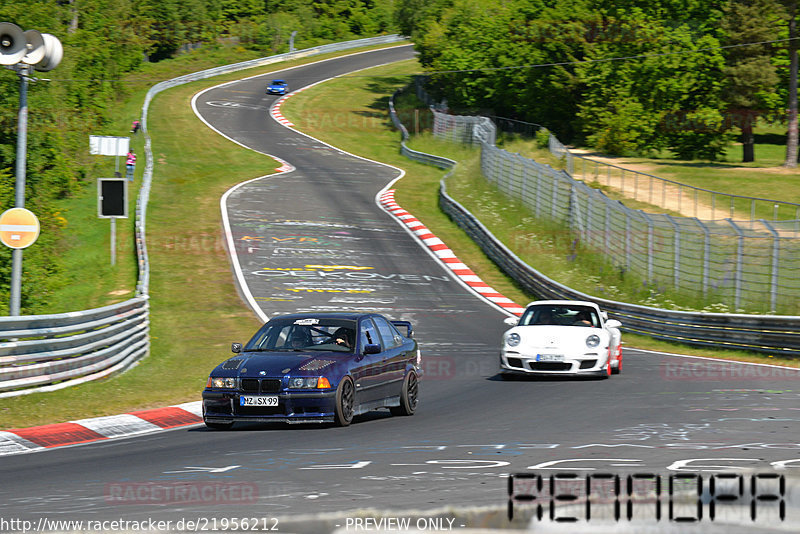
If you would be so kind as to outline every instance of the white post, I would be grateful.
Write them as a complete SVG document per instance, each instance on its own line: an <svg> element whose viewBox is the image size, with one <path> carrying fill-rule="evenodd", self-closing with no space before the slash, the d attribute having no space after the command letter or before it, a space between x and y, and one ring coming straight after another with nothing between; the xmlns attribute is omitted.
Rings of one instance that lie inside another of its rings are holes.
<svg viewBox="0 0 800 534"><path fill-rule="evenodd" d="M111 265L113 266L115 265L116 255L116 217L111 217L110 220L111 235L110 239Z"/></svg>

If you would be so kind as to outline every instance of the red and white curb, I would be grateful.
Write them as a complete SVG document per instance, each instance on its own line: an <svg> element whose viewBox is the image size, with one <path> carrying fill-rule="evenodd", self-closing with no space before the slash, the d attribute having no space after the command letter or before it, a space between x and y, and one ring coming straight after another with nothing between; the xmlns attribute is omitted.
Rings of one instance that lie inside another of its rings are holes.
<svg viewBox="0 0 800 534"><path fill-rule="evenodd" d="M280 173L287 172L295 171L295 167L286 161L273 155L271 155L272 158L280 162L281 166L275 169L275 171Z"/></svg>
<svg viewBox="0 0 800 534"><path fill-rule="evenodd" d="M396 203L394 196L395 189L388 189L379 198L380 203L385 209L396 217L447 267L463 282L470 288L487 300L509 312L518 315L523 314L523 308L488 285L466 265L458 259L451 249L437 237L420 221Z"/></svg>
<svg viewBox="0 0 800 534"><path fill-rule="evenodd" d="M294 123L293 123L283 116L280 110L281 105L290 97L305 90L310 86L306 86L288 94L282 97L276 101L270 109L270 113L273 118L278 122L284 126L291 127L295 127Z"/></svg>
<svg viewBox="0 0 800 534"><path fill-rule="evenodd" d="M139 411L118 415L78 420L29 428L0 431L0 456L41 451L52 448L126 437L162 431L202 423L202 406L200 401L160 408Z"/></svg>

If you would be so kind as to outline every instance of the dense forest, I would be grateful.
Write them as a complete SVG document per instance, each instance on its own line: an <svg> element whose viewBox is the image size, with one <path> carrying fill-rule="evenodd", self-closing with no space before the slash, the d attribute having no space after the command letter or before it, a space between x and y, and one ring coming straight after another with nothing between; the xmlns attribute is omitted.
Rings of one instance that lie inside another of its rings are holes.
<svg viewBox="0 0 800 534"><path fill-rule="evenodd" d="M0 4L0 20L57 36L64 45L64 58L57 70L30 86L26 206L38 215L43 229L35 247L26 250L22 313L46 313L50 279L58 273L63 221L58 217L58 202L95 182L86 142L90 134L106 133L120 101L130 96L126 79L149 64L161 62L187 50L234 45L262 57L287 51L294 31L298 50L323 43L399 32L412 37L429 77L429 92L446 100L454 111L492 114L543 124L565 141L579 142L616 155L668 150L681 158L715 159L736 136L743 136L745 161L755 119L785 122L790 95L790 58L796 51L794 20L796 0L143 0L21 0ZM14 72L0 68L0 211L13 206L19 80ZM11 250L0 246L0 313L7 314L11 264Z"/></svg>
<svg viewBox="0 0 800 534"><path fill-rule="evenodd" d="M399 30L414 37L423 65L432 72L431 89L454 109L478 111L543 124L567 141L578 141L612 154L633 154L668 149L682 159L715 159L731 141L733 135L745 134L745 145L752 140L749 130L757 119L784 121L786 117L789 55L789 23L794 17L797 1L759 0L521 0L397 0ZM746 46L742 43L765 43Z"/></svg>

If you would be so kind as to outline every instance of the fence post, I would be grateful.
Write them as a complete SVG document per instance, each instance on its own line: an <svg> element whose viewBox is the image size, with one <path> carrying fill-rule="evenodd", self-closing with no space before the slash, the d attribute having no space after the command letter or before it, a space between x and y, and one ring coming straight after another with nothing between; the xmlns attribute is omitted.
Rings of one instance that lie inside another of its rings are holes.
<svg viewBox="0 0 800 534"><path fill-rule="evenodd" d="M648 283L652 282L654 277L653 274L654 236L654 226L651 218L642 210L637 210L640 215L644 218L648 226L647 245L647 279Z"/></svg>
<svg viewBox="0 0 800 534"><path fill-rule="evenodd" d="M536 198L535 209L536 217L539 218L541 217L541 209L542 195L541 191L542 177L542 170L540 165L535 164L534 168L536 172Z"/></svg>
<svg viewBox="0 0 800 534"><path fill-rule="evenodd" d="M710 238L709 231L705 224L697 218L692 218L704 234L703 256L702 263L702 288L704 297L707 296L709 283L710 259Z"/></svg>
<svg viewBox="0 0 800 534"><path fill-rule="evenodd" d="M570 188L569 201L567 213L568 213L568 227L577 232L579 236L583 237L583 226L581 218L579 202L578 201L575 184L573 183Z"/></svg>
<svg viewBox="0 0 800 534"><path fill-rule="evenodd" d="M712 192L711 196L712 204L712 209L711 220L715 220L715 211L716 197L716 193Z"/></svg>
<svg viewBox="0 0 800 534"><path fill-rule="evenodd" d="M681 240L680 227L675 221L673 217L668 214L664 214L668 221L672 224L674 232L673 245L674 250L673 257L673 283L676 289L679 289L680 285L680 263L681 257L680 250Z"/></svg>
<svg viewBox="0 0 800 534"><path fill-rule="evenodd" d="M610 211L609 200L604 196L605 211L604 224L604 245L606 254L610 254Z"/></svg>
<svg viewBox="0 0 800 534"><path fill-rule="evenodd" d="M554 175L551 181L552 185L551 212L551 216L553 221L557 221L557 206L558 198L557 200L558 190L558 185L559 179L558 175Z"/></svg>
<svg viewBox="0 0 800 534"><path fill-rule="evenodd" d="M744 235L742 231L731 218L724 219L732 226L738 235L737 244L735 278L735 286L734 307L738 310L740 306L741 296L742 272L743 253Z"/></svg>
<svg viewBox="0 0 800 534"><path fill-rule="evenodd" d="M771 266L770 289L770 311L775 314L777 305L778 278L779 270L780 244L780 236L773 226L763 219L759 220L769 231L773 236L772 259Z"/></svg>
<svg viewBox="0 0 800 534"><path fill-rule="evenodd" d="M586 230L584 238L584 241L593 245L592 241L593 226L594 228L592 213L593 213L594 197L594 190L590 189L587 196L586 213L585 220L586 218Z"/></svg>
<svg viewBox="0 0 800 534"><path fill-rule="evenodd" d="M631 227L630 216L631 210L625 210L626 221L625 230L625 263L626 273L630 268L631 244Z"/></svg>

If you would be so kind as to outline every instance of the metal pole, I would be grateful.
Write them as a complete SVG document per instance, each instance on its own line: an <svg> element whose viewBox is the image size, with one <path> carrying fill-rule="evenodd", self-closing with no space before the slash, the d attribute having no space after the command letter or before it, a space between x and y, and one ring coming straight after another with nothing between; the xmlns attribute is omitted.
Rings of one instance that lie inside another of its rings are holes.
<svg viewBox="0 0 800 534"><path fill-rule="evenodd" d="M20 78L20 103L18 117L18 127L16 165L15 207L21 208L25 207L26 154L27 142L27 121L28 111L27 107L28 69L30 68L26 65L16 68ZM23 254L21 249L13 249L12 256L11 290L10 294L9 311L11 316L19 316L21 309L21 283Z"/></svg>
<svg viewBox="0 0 800 534"><path fill-rule="evenodd" d="M778 280L780 253L780 236L773 226L763 219L761 219L762 224L769 230L773 237L772 255L770 285L770 311L775 314L777 305Z"/></svg>
<svg viewBox="0 0 800 534"><path fill-rule="evenodd" d="M116 217L110 217L110 230L111 235L110 239L111 261L111 265L114 266L116 259L116 252L115 248L116 240Z"/></svg>
<svg viewBox="0 0 800 534"><path fill-rule="evenodd" d="M737 234L737 245L736 260L735 277L734 281L735 285L734 305L737 310L740 306L742 287L742 274L744 234L731 218L724 219L733 227Z"/></svg>

